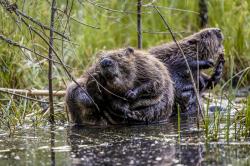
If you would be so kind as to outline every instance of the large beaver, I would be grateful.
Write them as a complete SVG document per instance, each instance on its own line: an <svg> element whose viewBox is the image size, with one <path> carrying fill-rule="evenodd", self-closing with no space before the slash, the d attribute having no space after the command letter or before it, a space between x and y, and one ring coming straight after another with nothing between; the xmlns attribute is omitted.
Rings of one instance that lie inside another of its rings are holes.
<svg viewBox="0 0 250 166"><path fill-rule="evenodd" d="M223 35L220 29L216 28L208 28L200 31L179 41L179 44L185 55L192 72L198 90L200 94L206 90L216 85L219 81L221 79L223 67L225 62L223 57L224 53L224 48L222 43L223 39ZM179 104L182 112L188 113L192 113L196 112L197 108L197 100L194 91L193 87L187 67L183 56L180 50L177 45L173 42L154 47L149 49L149 52L159 59L163 61L168 68L172 76L172 78L175 83L175 91L176 89L175 98L175 103ZM214 62L217 58L217 63L214 69L214 73L209 77L200 71L214 66Z"/></svg>
<svg viewBox="0 0 250 166"><path fill-rule="evenodd" d="M83 77L82 82L83 87L85 87L89 95L90 95L100 108L99 114L96 109L92 109L95 115L97 113L98 120L102 120L104 119L111 124L130 123L130 124L137 123L152 123L166 120L171 115L174 96L174 89L170 75L162 62L161 63L158 59L147 53L129 48L103 52L98 56L100 56L99 60L89 72L87 77ZM68 87L66 100L71 118L75 123L84 123L86 120L84 112L92 112L87 108L93 107L92 103L86 94L82 93L80 89L74 83ZM77 109L73 106L79 105Z"/></svg>

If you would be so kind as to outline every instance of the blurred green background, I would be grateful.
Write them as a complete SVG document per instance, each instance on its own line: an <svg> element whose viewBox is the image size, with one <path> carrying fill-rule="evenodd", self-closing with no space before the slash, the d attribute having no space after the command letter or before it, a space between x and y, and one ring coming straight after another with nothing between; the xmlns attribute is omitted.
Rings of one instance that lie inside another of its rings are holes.
<svg viewBox="0 0 250 166"><path fill-rule="evenodd" d="M94 58L97 52L104 49L113 49L128 46L137 47L137 22L136 18L137 0L98 0L94 1L88 0L57 0L56 26L56 30L70 37L71 42L63 41L61 37L56 34L55 45L56 50L65 63L72 67L71 73L76 77L80 76ZM250 0L208 0L208 27L217 27L221 28L225 36L226 66L224 80L228 80L234 74L250 66L249 56L250 50ZM48 86L47 75L48 62L29 52L9 45L0 40L0 87L21 88L31 88L44 89ZM199 0L157 0L153 3L158 6L160 10L179 39L200 30L199 21ZM17 42L30 48L34 49L42 54L47 56L48 52L48 46L36 35L30 32L28 28L20 22L20 18L0 7L0 34L12 39ZM150 5L151 0L144 0L142 10L143 48L145 49L158 44L171 41L171 36L166 30L160 17ZM28 1L17 1L18 9L46 25L50 25L50 1L44 1L30 0ZM54 89L64 89L69 80L60 65L54 65L53 69ZM27 20L28 23L48 38L49 34L48 30L43 30L38 26ZM241 85L246 86L249 82L250 78L245 77ZM81 24L80 22L97 27L98 29L91 28Z"/></svg>

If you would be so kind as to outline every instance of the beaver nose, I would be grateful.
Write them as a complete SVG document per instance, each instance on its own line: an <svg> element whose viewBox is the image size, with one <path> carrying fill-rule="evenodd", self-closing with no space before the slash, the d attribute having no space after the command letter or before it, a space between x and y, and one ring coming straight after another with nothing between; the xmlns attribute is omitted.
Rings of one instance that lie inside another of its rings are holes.
<svg viewBox="0 0 250 166"><path fill-rule="evenodd" d="M107 58L105 58L101 60L100 63L101 67L109 67L113 65L113 61Z"/></svg>

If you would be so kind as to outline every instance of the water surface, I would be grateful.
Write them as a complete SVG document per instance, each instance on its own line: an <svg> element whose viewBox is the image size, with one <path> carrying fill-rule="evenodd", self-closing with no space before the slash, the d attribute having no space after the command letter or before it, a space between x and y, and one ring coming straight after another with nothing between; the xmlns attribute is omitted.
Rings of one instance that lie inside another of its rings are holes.
<svg viewBox="0 0 250 166"><path fill-rule="evenodd" d="M196 120L190 119L182 119L181 124L181 131L179 136L177 119L174 119L165 124L129 126L114 126L102 128L94 127L81 127L81 128L57 125L53 127L39 128L23 128L19 129L11 136L4 132L0 132L0 165L230 165L250 165L250 140L244 140L238 141L232 140L228 143L222 139L218 142L214 142L210 141L206 143L204 132L197 130Z"/></svg>

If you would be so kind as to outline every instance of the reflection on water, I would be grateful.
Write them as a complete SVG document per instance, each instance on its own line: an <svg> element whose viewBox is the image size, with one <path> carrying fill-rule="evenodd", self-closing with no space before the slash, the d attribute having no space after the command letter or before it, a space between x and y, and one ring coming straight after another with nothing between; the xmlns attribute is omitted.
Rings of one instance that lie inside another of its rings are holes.
<svg viewBox="0 0 250 166"><path fill-rule="evenodd" d="M4 132L0 132L0 165L175 165L179 164L188 165L225 165L229 164L236 165L250 165L250 142L232 142L228 144L224 142L212 142L205 144L204 133L200 132L196 129L196 122L189 119L181 122L181 137L178 136L177 125L174 120L166 124L143 126L114 126L105 128L89 127L75 128L77 127L70 127L54 126L46 128L23 128L17 131L13 136L9 137Z"/></svg>

